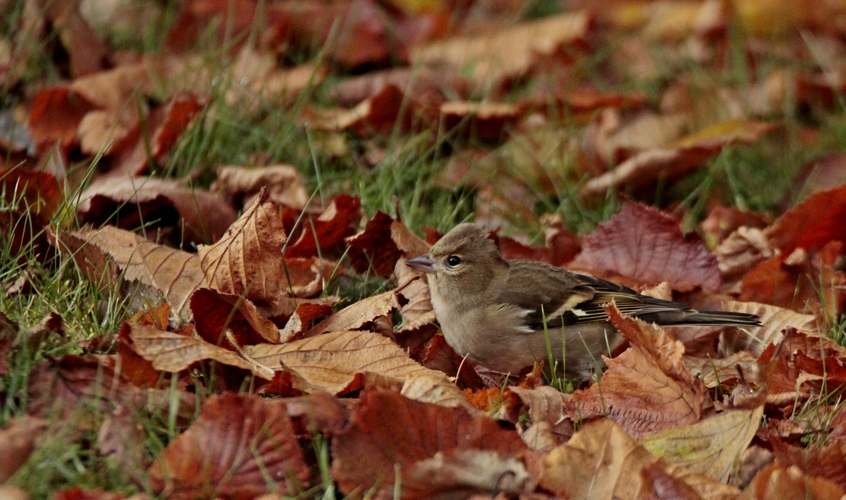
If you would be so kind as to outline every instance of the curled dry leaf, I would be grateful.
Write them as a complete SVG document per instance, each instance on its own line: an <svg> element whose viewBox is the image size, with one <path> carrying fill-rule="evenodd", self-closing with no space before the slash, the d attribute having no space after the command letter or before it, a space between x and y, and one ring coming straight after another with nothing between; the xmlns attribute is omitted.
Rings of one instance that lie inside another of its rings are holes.
<svg viewBox="0 0 846 500"><path fill-rule="evenodd" d="M507 404L504 408L508 420L517 424L523 415L524 410L528 410L528 416L532 425L521 434L527 446L537 451L549 451L553 447L564 443L573 435L574 431L573 423L568 416L564 402L565 397L560 391L548 386L541 386L534 389L530 389L518 386L509 386L506 393L514 396L505 400Z"/></svg>
<svg viewBox="0 0 846 500"><path fill-rule="evenodd" d="M767 230L767 234L775 247L779 248L785 255L789 255L797 248L803 248L809 250L821 248L833 240L846 241L846 227L841 223L846 217L846 185L837 188L813 194L797 206L781 215Z"/></svg>
<svg viewBox="0 0 846 500"><path fill-rule="evenodd" d="M571 419L590 419L607 415L621 425L632 437L639 438L658 431L696 422L701 418L706 393L703 383L692 376L683 362L684 347L681 343L672 339L659 326L623 316L612 305L607 308L612 323L633 346L614 359L605 359L609 369L603 374L601 383L573 393L565 401Z"/></svg>
<svg viewBox="0 0 846 500"><path fill-rule="evenodd" d="M309 199L302 176L294 166L288 165L278 165L250 168L235 165L219 167L217 173L217 178L212 185L211 190L222 194L232 200L243 200L238 206L250 207L264 186L267 190L269 199L278 204L298 210L305 209Z"/></svg>
<svg viewBox="0 0 846 500"><path fill-rule="evenodd" d="M506 79L525 75L540 54L549 55L565 44L574 42L586 36L590 28L590 17L586 11L577 11L528 22L507 28L500 28L479 34L451 38L428 43L414 50L411 59L416 62L421 62L429 65L446 64L459 71L471 68L469 79L475 88L495 88Z"/></svg>
<svg viewBox="0 0 846 500"><path fill-rule="evenodd" d="M190 94L181 94L173 97L163 106L156 109L147 117L143 131L139 123L116 143L109 152L112 165L111 173L118 176L139 176L148 169L150 161L158 160L175 145L182 133L207 104L207 99Z"/></svg>
<svg viewBox="0 0 846 500"><path fill-rule="evenodd" d="M33 140L39 148L44 149L51 147L58 142L62 148L68 148L77 143L78 139L77 133L80 123L87 113L96 109L96 105L81 95L64 86L57 86L41 90L34 95L29 115L29 129Z"/></svg>
<svg viewBox="0 0 846 500"><path fill-rule="evenodd" d="M357 330L374 321L378 318L387 315L400 307L395 291L389 291L378 295L372 296L352 304L333 314L310 329L301 336L306 337L311 337L330 332L344 330Z"/></svg>
<svg viewBox="0 0 846 500"><path fill-rule="evenodd" d="M43 432L47 426L48 422L39 418L25 415L10 418L0 431L0 449L5 450L0 457L0 481L5 483L30 457L36 446L36 440Z"/></svg>
<svg viewBox="0 0 846 500"><path fill-rule="evenodd" d="M149 470L155 489L168 497L192 498L201 497L253 498L271 490L279 494L294 494L304 487L308 487L309 467L298 444L291 421L283 405L274 404L259 397L236 395L230 393L212 397L205 402L199 417L189 429L170 443Z"/></svg>
<svg viewBox="0 0 846 500"><path fill-rule="evenodd" d="M228 229L223 238L213 245L201 245L198 250L201 267L210 286L220 292L241 296L257 302L272 303L276 297L288 295L289 289L286 285L286 262L281 250L288 239L282 222L281 207L267 199L267 191L263 191L255 203Z"/></svg>
<svg viewBox="0 0 846 500"><path fill-rule="evenodd" d="M790 336L783 340L779 350L776 345L770 345L759 357L759 363L774 362L768 398L768 403L779 404L795 403L830 390L836 390L846 385L846 349L827 337L814 335L799 331L793 331ZM780 356L773 361L773 356L778 352Z"/></svg>
<svg viewBox="0 0 846 500"><path fill-rule="evenodd" d="M691 489L701 498L730 498L737 495L737 489L663 460L653 455L635 441L618 425L610 419L602 420L587 424L578 431L569 442L556 448L545 457L539 483L544 488L556 494L574 498L608 498L631 499L660 497L654 489L656 484L646 479L651 475L641 473L647 467L657 466L664 474L666 479L685 485Z"/></svg>
<svg viewBox="0 0 846 500"><path fill-rule="evenodd" d="M98 226L109 223L128 230L144 227L146 231L153 232L162 227L172 226L178 242L211 243L218 240L237 217L235 210L219 196L202 189L186 186L179 180L142 177L123 177L107 176L94 181L80 196L77 212L83 222L91 222Z"/></svg>
<svg viewBox="0 0 846 500"><path fill-rule="evenodd" d="M131 325L129 335L135 352L152 363L155 369L168 372L177 372L185 370L195 363L205 360L210 359L223 364L240 368L251 372L257 376L270 381L273 377L273 370L244 358L235 352L207 342L199 338L162 330L154 327L137 325Z"/></svg>
<svg viewBox="0 0 846 500"><path fill-rule="evenodd" d="M599 225L596 231L582 240L583 251L571 265L601 272L612 272L648 284L667 282L674 290L689 291L697 287L713 291L719 288L721 280L716 257L708 251L701 239L695 234L684 235L675 219L657 209L632 202L626 202L620 212L608 221Z"/></svg>
<svg viewBox="0 0 846 500"><path fill-rule="evenodd" d="M813 469L807 472L794 465L775 463L770 465L755 476L751 483L738 498L742 500L748 500L772 498L786 498L827 499L842 498L846 492L841 484L832 481L828 475L824 474L818 469Z"/></svg>
<svg viewBox="0 0 846 500"><path fill-rule="evenodd" d="M720 340L720 350L725 353L731 353L739 351L749 351L757 358L770 344L778 344L784 339L784 331L791 328L816 335L819 333L817 316L798 313L792 310L770 305L751 302L728 301L723 303L723 309L727 311L759 315L762 326L756 329L744 330L729 330Z"/></svg>
<svg viewBox="0 0 846 500"><path fill-rule="evenodd" d="M649 436L640 442L652 454L684 467L694 472L704 474L722 482L727 482L740 460L741 455L757 432L763 415L764 405L760 404L756 408L732 410L690 425L666 430Z"/></svg>
<svg viewBox="0 0 846 500"><path fill-rule="evenodd" d="M209 288L198 288L191 297L191 310L195 320L194 325L199 336L211 344L221 346L230 346L229 341L224 339L225 332L230 331L240 346L265 342L277 343L281 341L279 330L273 322L261 316L253 303L247 299L231 294L225 294Z"/></svg>
<svg viewBox="0 0 846 500"><path fill-rule="evenodd" d="M367 331L338 331L279 345L262 344L243 348L245 355L265 367L275 370L290 370L303 379L294 382L294 387L304 392L324 391L338 395L356 391L366 386L375 384L399 389L408 378L425 375L447 379L443 373L431 370L410 359L408 354L387 337Z"/></svg>
<svg viewBox="0 0 846 500"><path fill-rule="evenodd" d="M157 303L164 299L172 306L171 321L178 326L191 321L189 299L194 290L206 284L199 258L194 254L150 242L133 233L107 226L99 230L89 230L59 233L57 245L60 251L71 255L75 262L91 281L102 286L111 286L118 282L128 296L139 302L139 308L148 303Z"/></svg>
<svg viewBox="0 0 846 500"><path fill-rule="evenodd" d="M483 414L469 414L464 408L450 408L413 401L389 391L365 390L353 412L349 427L332 439L332 474L344 495L373 488L375 498L391 498L398 473L404 498L424 498L447 494L465 496L474 493L494 494L506 486L515 488L517 494L530 484L525 475L525 468L519 459L509 458L525 456L528 452L516 432L502 428L496 421ZM485 472L478 469L480 462L493 466ZM482 454L464 454L465 451L489 452ZM425 471L432 473L422 478Z"/></svg>
<svg viewBox="0 0 846 500"><path fill-rule="evenodd" d="M360 103L351 109L323 109L312 107L304 107L298 118L298 122L307 127L319 130L339 131L344 130L351 130L363 137L367 137L377 133L388 133L397 125L398 119L404 119L404 123L410 124L409 114L415 111L416 105L407 103L405 94L398 88L388 83L381 90ZM401 112L407 113L402 117Z"/></svg>
<svg viewBox="0 0 846 500"><path fill-rule="evenodd" d="M664 148L646 150L628 159L610 171L586 182L579 192L584 196L589 197L602 196L613 188L630 188L651 183L662 177L675 177L690 172L728 145L736 143L753 143L766 133L776 128L773 124L752 121L746 122L729 121L712 126L689 135Z"/></svg>
<svg viewBox="0 0 846 500"><path fill-rule="evenodd" d="M458 127L459 131L483 141L494 142L501 140L507 128L515 123L520 116L521 110L518 106L510 103L479 102L463 101L449 101L440 105L440 113L446 131L454 131Z"/></svg>
<svg viewBox="0 0 846 500"><path fill-rule="evenodd" d="M356 197L342 194L333 199L329 206L315 219L305 219L301 222L302 226L302 231L297 238L285 247L285 257L308 257L318 255L324 257L339 250L344 245L344 239L354 234L361 217L360 200Z"/></svg>
<svg viewBox="0 0 846 500"><path fill-rule="evenodd" d="M463 407L471 411L475 408L467 399L464 393L454 383L450 381L439 372L435 375L428 374L406 378L400 393L407 398L417 401L435 404L448 407Z"/></svg>

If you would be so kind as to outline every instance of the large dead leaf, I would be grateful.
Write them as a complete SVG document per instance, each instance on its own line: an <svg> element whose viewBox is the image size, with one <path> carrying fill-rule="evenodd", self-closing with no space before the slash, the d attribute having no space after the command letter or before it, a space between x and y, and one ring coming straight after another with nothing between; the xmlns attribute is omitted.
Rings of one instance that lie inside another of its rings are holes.
<svg viewBox="0 0 846 500"><path fill-rule="evenodd" d="M413 51L412 60L432 65L446 63L457 71L461 71L470 68L469 78L476 88L495 88L504 79L518 77L526 74L540 54L549 55L564 45L580 39L588 34L590 18L586 11L576 11L522 24L504 29L500 27L482 34L456 37L429 43Z"/></svg>
<svg viewBox="0 0 846 500"><path fill-rule="evenodd" d="M337 131L342 130L351 130L363 137L368 137L376 133L388 133L398 126L410 124L410 114L416 111L416 105L400 89L388 83L378 92L349 109L307 107L303 109L298 118L298 122L307 127L319 130Z"/></svg>
<svg viewBox="0 0 846 500"><path fill-rule="evenodd" d="M70 254L80 268L90 280L102 286L110 286L120 282L123 290L139 308L147 303L159 303L163 298L172 306L171 321L179 325L191 321L189 301L191 295L198 287L205 286L206 281L200 266L200 259L194 254L152 243L133 233L108 226L101 229L59 233L57 245L62 252Z"/></svg>
<svg viewBox="0 0 846 500"><path fill-rule="evenodd" d="M392 392L369 390L364 392L352 415L349 428L332 439L332 473L343 494L374 488L376 498L392 498L395 480L401 481L403 498L426 498L439 495L466 496L472 493L494 494L500 492L510 495L531 491L532 481L520 459L528 451L515 432L501 428L492 418L479 414L471 416L462 408L450 408L412 401Z"/></svg>
<svg viewBox="0 0 846 500"><path fill-rule="evenodd" d="M97 225L110 223L127 230L143 227L146 232L154 232L165 229L175 233L177 243L212 243L218 240L237 217L235 210L220 197L203 189L186 186L181 182L173 179L163 179L144 177L131 177L121 178L109 176L95 181L81 194L77 212L83 222L91 222Z"/></svg>
<svg viewBox="0 0 846 500"><path fill-rule="evenodd" d="M731 121L709 127L689 135L664 148L646 150L632 157L615 167L610 171L586 182L580 191L583 196L590 197L602 196L611 189L624 187L628 189L646 184L650 184L663 177L676 177L689 172L730 144L755 142L764 134L774 129L775 125L762 122L741 122Z"/></svg>
<svg viewBox="0 0 846 500"><path fill-rule="evenodd" d="M48 421L25 415L9 419L0 431L0 447L5 451L0 458L0 481L5 483L29 458L36 446L36 441L47 426Z"/></svg>
<svg viewBox="0 0 846 500"><path fill-rule="evenodd" d="M199 417L188 430L169 444L149 470L155 489L169 497L191 498L224 496L230 498L253 498L264 493L293 494L308 486L309 468L296 439L290 419L283 405L274 404L256 396L243 396L230 393L212 397L205 402Z"/></svg>
<svg viewBox="0 0 846 500"><path fill-rule="evenodd" d="M304 337L310 337L329 332L344 330L355 330L360 329L379 318L387 315L400 307L395 291L391 290L356 302L333 314L313 327L303 334Z"/></svg>
<svg viewBox="0 0 846 500"><path fill-rule="evenodd" d="M290 370L300 376L304 382L295 381L295 388L307 392L322 390L335 394L342 394L356 391L367 385L375 384L400 388L408 378L426 375L436 376L446 379L444 374L424 367L413 360L390 339L375 333L364 331L338 331L279 345L265 344L245 347L244 352L252 360L274 370Z"/></svg>
<svg viewBox="0 0 846 500"><path fill-rule="evenodd" d="M746 449L760 426L764 408L763 404L753 409L734 410L720 414L691 425L668 430L651 435L640 442L652 454L684 467L693 472L704 474L722 482L727 482L740 460L741 453Z"/></svg>
<svg viewBox="0 0 846 500"><path fill-rule="evenodd" d="M357 197L341 194L335 198L323 212L316 219L304 218L301 222L302 230L297 238L286 246L285 251L286 257L310 257L318 255L325 258L330 255L337 254L344 243L344 239L354 234L361 217L360 201Z"/></svg>
<svg viewBox="0 0 846 500"><path fill-rule="evenodd" d="M620 212L610 220L601 224L595 232L583 239L583 250L573 263L574 267L584 266L589 270L614 273L651 285L666 282L675 290L688 291L698 287L708 290L718 290L721 280L716 257L708 251L701 239L695 234L684 235L675 219L657 209L632 202L626 202Z"/></svg>
<svg viewBox="0 0 846 500"><path fill-rule="evenodd" d="M137 325L131 325L129 333L133 348L138 354L152 363L155 369L170 372L177 372L185 370L195 363L209 359L217 362L247 370L260 377L270 381L273 377L273 370L246 359L235 352L207 342L202 339L178 333L165 331L154 327Z"/></svg>
<svg viewBox="0 0 846 500"><path fill-rule="evenodd" d="M286 286L286 264L282 249L287 240L281 213L282 207L267 199L267 195L264 191L250 208L235 222L218 242L211 246L200 245L198 252L201 266L210 285L221 292L245 297L254 301L272 303L276 297L290 295L294 288Z"/></svg>
<svg viewBox="0 0 846 500"><path fill-rule="evenodd" d="M304 210L309 199L309 194L306 190L304 181L301 174L293 165L275 165L269 166L250 168L239 166L225 166L218 168L217 179L212 185L211 191L221 193L231 199L244 200L237 206L251 206L263 186L267 189L269 199L280 205L287 206L297 210Z"/></svg>
<svg viewBox="0 0 846 500"><path fill-rule="evenodd" d="M613 307L607 307L610 320L623 336L631 342L632 347L614 359L606 359L608 369L598 383L585 390L577 391L570 395L566 402L571 419L589 419L607 415L621 425L633 437L640 438L658 431L693 423L701 418L705 394L704 384L691 375L683 361L684 346L679 342L674 340L656 325L623 316Z"/></svg>
<svg viewBox="0 0 846 500"><path fill-rule="evenodd" d="M683 498L730 498L738 494L737 489L663 460L651 454L630 437L619 425L608 418L586 425L566 444L555 449L545 457L539 483L544 488L556 494L572 498L618 498L623 499L660 498L666 489L686 491L688 495L679 495ZM654 481L656 470L660 472L661 481Z"/></svg>
<svg viewBox="0 0 846 500"><path fill-rule="evenodd" d="M96 108L94 104L84 97L62 86L43 89L34 96L29 116L29 128L34 142L40 147L46 149L57 143L64 148L68 148L78 141L77 131L80 123L85 115Z"/></svg>
<svg viewBox="0 0 846 500"><path fill-rule="evenodd" d="M764 304L749 302L728 301L723 304L723 310L727 311L759 315L762 326L752 330L742 330L720 340L723 352L748 351L757 357L770 345L780 343L784 337L784 332L789 328L812 333L818 333L819 328L817 316L798 313L792 310Z"/></svg>
<svg viewBox="0 0 846 500"><path fill-rule="evenodd" d="M774 245L787 255L791 254L796 248L803 248L808 250L821 248L830 241L835 240L846 241L846 229L842 223L846 216L846 186L815 193L799 205L780 216L766 232Z"/></svg>
<svg viewBox="0 0 846 500"><path fill-rule="evenodd" d="M823 474L816 468L809 471L803 471L799 467L786 465L781 463L776 463L767 467L758 474L740 496L739 499L746 500L774 498L784 498L827 499L842 498L846 492L841 484L829 480L830 476Z"/></svg>
<svg viewBox="0 0 846 500"><path fill-rule="evenodd" d="M191 310L195 320L194 324L199 336L214 345L229 345L228 341L223 340L227 331L231 333L239 346L264 342L277 343L281 341L279 329L269 320L260 315L255 305L247 299L231 294L224 294L215 290L206 288L200 288L191 296Z"/></svg>

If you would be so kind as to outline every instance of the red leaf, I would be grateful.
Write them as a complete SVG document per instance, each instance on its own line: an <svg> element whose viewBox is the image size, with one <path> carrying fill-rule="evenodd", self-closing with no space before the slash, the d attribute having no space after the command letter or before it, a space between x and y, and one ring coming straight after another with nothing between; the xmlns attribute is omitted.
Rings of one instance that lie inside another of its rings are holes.
<svg viewBox="0 0 846 500"><path fill-rule="evenodd" d="M169 498L223 497L240 499L252 498L270 491L280 494L298 493L308 483L309 469L299 446L285 406L272 403L259 397L226 394L213 397L206 401L199 417L188 430L171 442L149 470L156 489Z"/></svg>

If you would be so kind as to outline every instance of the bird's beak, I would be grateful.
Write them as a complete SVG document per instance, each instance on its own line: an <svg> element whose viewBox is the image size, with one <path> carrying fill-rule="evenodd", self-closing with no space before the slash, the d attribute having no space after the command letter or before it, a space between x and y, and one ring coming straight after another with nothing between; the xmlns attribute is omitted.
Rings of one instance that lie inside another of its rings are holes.
<svg viewBox="0 0 846 500"><path fill-rule="evenodd" d="M410 259L406 260L406 265L414 269L427 273L435 273L432 260L429 258L428 254L426 254Z"/></svg>

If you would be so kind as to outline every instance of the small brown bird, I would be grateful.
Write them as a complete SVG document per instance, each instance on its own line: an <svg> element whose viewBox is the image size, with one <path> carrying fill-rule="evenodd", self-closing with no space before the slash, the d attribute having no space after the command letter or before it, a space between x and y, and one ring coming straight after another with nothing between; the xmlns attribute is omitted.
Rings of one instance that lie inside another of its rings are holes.
<svg viewBox="0 0 846 500"><path fill-rule="evenodd" d="M505 260L484 229L474 224L464 223L455 227L430 248L430 253L407 260L406 264L427 274L433 308L447 342L458 354L491 369L516 374L536 361L548 359L547 337L550 341L553 356L564 363L564 372L569 376L588 377L597 364L600 355L610 351L623 342L602 307L614 300L620 312L661 325L761 326L757 315L719 311L698 311L681 304L642 295L629 288L609 281L570 272L542 262L522 260ZM565 340L562 347L562 327Z"/></svg>

